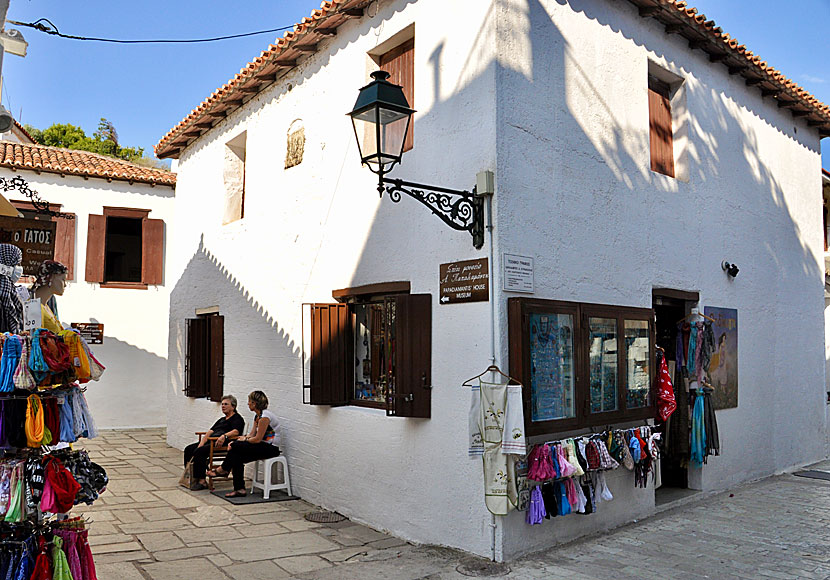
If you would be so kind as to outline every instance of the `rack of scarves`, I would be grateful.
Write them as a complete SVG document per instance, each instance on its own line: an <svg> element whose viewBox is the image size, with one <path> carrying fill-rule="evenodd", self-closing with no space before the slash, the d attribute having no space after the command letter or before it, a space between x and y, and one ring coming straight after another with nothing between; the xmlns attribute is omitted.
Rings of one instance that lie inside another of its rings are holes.
<svg viewBox="0 0 830 580"><path fill-rule="evenodd" d="M526 474L520 482L520 488L530 488L528 501L520 503L519 509L527 511L526 522L531 525L541 524L545 519L577 513L582 514L596 513L602 501L613 501L613 495L607 485L604 472L623 466L635 474L635 487L646 488L649 473L653 473L654 463L659 460L660 451L659 446L660 434L652 431L650 425L626 430L610 430L600 434L571 438L534 445L527 457Z"/></svg>
<svg viewBox="0 0 830 580"><path fill-rule="evenodd" d="M6 333L0 335L0 393L11 392L16 388L30 390L57 385L66 385L76 382L85 383L91 380L98 381L106 368L96 358L83 337L74 329L64 330L57 334L42 328L33 331L28 335L18 335Z"/></svg>
<svg viewBox="0 0 830 580"><path fill-rule="evenodd" d="M76 385L46 390L35 393L21 389L16 389L10 393L0 393L0 449L38 448L44 445L55 445L61 442L72 443L82 437L87 438L97 437L98 432L82 389Z"/></svg>
<svg viewBox="0 0 830 580"><path fill-rule="evenodd" d="M79 518L47 522L36 525L25 525L10 526L6 524L0 524L0 578L11 580L97 580L94 562L88 540L88 531L85 526L85 521Z"/></svg>
<svg viewBox="0 0 830 580"><path fill-rule="evenodd" d="M92 504L105 489L108 483L108 477L104 468L90 460L86 451L63 449L42 455L34 451L23 456L0 459L0 521L9 524L28 523L44 514L62 514L70 511L73 506L81 503Z"/></svg>
<svg viewBox="0 0 830 580"><path fill-rule="evenodd" d="M714 333L711 320L705 320L698 322L689 322L684 320L677 324L676 355L676 366L677 376L688 377L699 382L705 378L712 356L716 349Z"/></svg>

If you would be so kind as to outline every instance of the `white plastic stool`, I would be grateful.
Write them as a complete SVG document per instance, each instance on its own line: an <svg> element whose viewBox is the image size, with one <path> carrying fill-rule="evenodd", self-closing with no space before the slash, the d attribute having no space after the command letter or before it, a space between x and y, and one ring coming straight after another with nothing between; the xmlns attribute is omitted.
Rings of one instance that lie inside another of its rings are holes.
<svg viewBox="0 0 830 580"><path fill-rule="evenodd" d="M271 491L280 490L286 490L287 495L291 496L291 492L289 471L286 457L281 455L280 456L256 461L254 469L253 479L251 487L251 494L257 488L262 490L264 499L269 499ZM278 483L272 480L272 470L274 463L281 463L283 471L283 483ZM260 469L262 469L262 477L260 480Z"/></svg>

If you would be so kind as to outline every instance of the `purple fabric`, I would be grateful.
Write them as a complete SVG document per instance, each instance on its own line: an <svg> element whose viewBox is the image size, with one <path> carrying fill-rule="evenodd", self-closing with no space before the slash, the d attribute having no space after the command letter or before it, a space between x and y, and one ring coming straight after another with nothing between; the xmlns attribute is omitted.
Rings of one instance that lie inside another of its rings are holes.
<svg viewBox="0 0 830 580"><path fill-rule="evenodd" d="M540 486L535 486L531 492L530 499L530 505L526 517L526 522L531 525L541 524L546 514L545 508L541 492Z"/></svg>
<svg viewBox="0 0 830 580"><path fill-rule="evenodd" d="M64 551L66 554L73 580L85 580L82 572L80 560L77 548L77 534L69 530L62 530L58 529L53 532L64 540Z"/></svg>

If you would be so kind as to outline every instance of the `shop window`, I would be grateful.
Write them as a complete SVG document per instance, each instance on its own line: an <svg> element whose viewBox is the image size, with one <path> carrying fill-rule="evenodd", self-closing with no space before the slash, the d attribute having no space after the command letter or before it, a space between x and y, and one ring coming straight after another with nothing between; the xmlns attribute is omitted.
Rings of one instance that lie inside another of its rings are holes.
<svg viewBox="0 0 830 580"><path fill-rule="evenodd" d="M410 38L392 49L380 55L378 59L379 68L390 74L389 81L394 84L401 85L410 108L415 109L414 92L414 38ZM414 123L410 123L405 139L403 151L410 151L414 145Z"/></svg>
<svg viewBox="0 0 830 580"><path fill-rule="evenodd" d="M649 131L651 170L674 178L674 154L670 89L668 84L652 76L648 77Z"/></svg>
<svg viewBox="0 0 830 580"><path fill-rule="evenodd" d="M247 133L244 132L226 143L224 161L223 179L225 192L223 224L231 223L244 217L246 160L246 145Z"/></svg>
<svg viewBox="0 0 830 580"><path fill-rule="evenodd" d="M12 200L12 205L22 213L24 218L31 219L51 220L56 223L54 259L68 267L67 280L74 280L74 267L76 232L76 215L71 213L61 212L73 219L56 217L37 212L31 202ZM60 212L62 207L58 204L48 204L50 210Z"/></svg>
<svg viewBox="0 0 830 580"><path fill-rule="evenodd" d="M216 313L210 313L186 320L185 396L196 398L207 398L215 402L220 402L223 395L224 361L224 317Z"/></svg>
<svg viewBox="0 0 830 580"><path fill-rule="evenodd" d="M149 285L163 284L164 226L163 220L151 219L147 217L150 210L143 210L127 208L104 208L104 215L89 215L86 266L86 281L91 282L99 282L103 287L124 288L145 288Z"/></svg>
<svg viewBox="0 0 830 580"><path fill-rule="evenodd" d="M401 286L389 287L390 293L377 292L367 293L358 288L334 292L341 304L304 304L303 324L304 402L317 405L354 405L386 409L387 415L430 418L431 397L431 295L413 295L408 293L408 283L392 283Z"/></svg>
<svg viewBox="0 0 830 580"><path fill-rule="evenodd" d="M651 417L654 412L652 391L654 339L653 310L545 300L513 298L508 300L509 324L510 374L520 380L524 386L526 431L531 435L548 434L567 430Z"/></svg>

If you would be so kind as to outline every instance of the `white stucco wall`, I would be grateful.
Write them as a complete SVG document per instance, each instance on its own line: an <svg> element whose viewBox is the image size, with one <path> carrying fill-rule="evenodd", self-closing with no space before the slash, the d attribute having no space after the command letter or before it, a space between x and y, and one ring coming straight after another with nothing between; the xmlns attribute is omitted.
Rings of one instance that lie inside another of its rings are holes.
<svg viewBox="0 0 830 580"><path fill-rule="evenodd" d="M699 291L702 306L737 308L739 331L739 408L718 411L722 456L711 458L700 473L690 472L692 484L706 490L718 489L822 458L825 453L823 274L819 144L817 132L768 100L699 51L691 52L685 40L667 34L655 21L641 18L630 3L587 0L578 3L519 0L503 2L499 22L499 51L503 64L498 77L497 257L506 252L535 257L535 297L651 308L652 287ZM649 59L686 80L688 181L670 178L649 171L647 72ZM628 510L549 527L528 528L519 513L505 521L506 555L549 545L552 532L559 540L635 517L653 501L650 492L634 491L630 476L621 489L624 501L636 495ZM738 264L741 273L731 281L721 269L722 259ZM502 348L506 348L506 312L501 309ZM499 305L511 295L498 291Z"/></svg>
<svg viewBox="0 0 830 580"><path fill-rule="evenodd" d="M107 368L100 381L90 383L85 396L99 428L162 426L166 424L165 396L170 269L165 263L165 285L151 286L145 290L105 288L85 281L88 215L102 214L104 206L149 209L151 219L164 219L165 235L169 239L173 221L173 200L175 191L172 187L117 181L108 182L104 179L67 176L29 171L12 171L2 168L0 177L22 176L44 201L63 205L62 211L76 214L74 280L69 282L63 296L57 298L60 320L65 324L76 322L99 322L104 324L104 344L91 346L96 356ZM24 196L13 191L6 193L7 199L26 201Z"/></svg>
<svg viewBox="0 0 830 580"><path fill-rule="evenodd" d="M714 489L824 456L824 369L821 308L819 159L817 134L704 58L644 19L627 3L587 0L574 9L566 2L515 0L474 3L398 0L380 3L377 13L346 25L286 79L259 96L183 152L178 167L176 214L182 216L171 239L172 281L167 399L169 443L181 448L219 415L218 404L183 397L184 322L197 308L217 305L225 318L225 391L243 400L252 389L265 390L284 425L284 446L298 494L310 501L411 540L448 545L491 556L490 516L483 504L480 462L467 460L465 442L469 393L458 385L489 365L490 303L438 305L438 264L488 255L473 249L469 236L449 229L413 200L377 200L375 176L360 166L347 113L367 75L367 52L415 22L415 147L394 174L408 180L460 188L471 187L477 170L496 169L496 274L502 251L535 256L536 297L650 307L653 286L700 291L702 305L739 309L739 409L718 412L724 457L712 459L700 478L702 488ZM328 408L301 404L301 302L330 302L333 288L409 279L413 293L433 294L432 419L387 418L382 412L352 407ZM649 58L687 79L687 182L649 172L646 74ZM530 528L516 512L499 524L497 553L509 557L627 521L653 511L653 489L635 490L631 473L620 470L608 478L616 499L598 515ZM224 144L247 130L245 219L222 227ZM306 127L303 164L283 171L287 130L299 118ZM497 359L507 369L506 294L496 276ZM742 273L731 283L719 267L724 258L739 264ZM792 412L814 441L795 436Z"/></svg>

